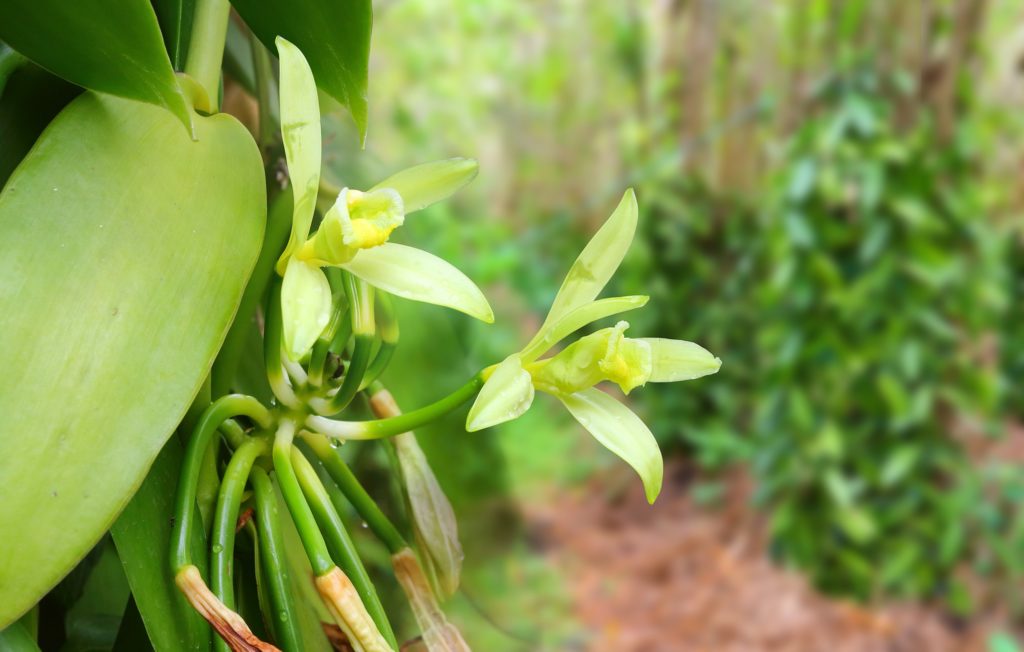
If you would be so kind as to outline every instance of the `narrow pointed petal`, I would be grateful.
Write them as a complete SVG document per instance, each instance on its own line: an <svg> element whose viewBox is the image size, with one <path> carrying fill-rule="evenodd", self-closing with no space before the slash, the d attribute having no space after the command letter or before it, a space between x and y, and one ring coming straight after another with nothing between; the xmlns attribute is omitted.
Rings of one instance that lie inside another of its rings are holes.
<svg viewBox="0 0 1024 652"><path fill-rule="evenodd" d="M329 322L331 310L331 289L324 273L316 267L294 259L288 262L281 289L281 301L284 343L287 354L293 360L298 360L310 349Z"/></svg>
<svg viewBox="0 0 1024 652"><path fill-rule="evenodd" d="M541 334L571 311L595 299L621 263L634 237L637 221L638 209L634 191L628 189L614 212L588 243L567 274L541 329Z"/></svg>
<svg viewBox="0 0 1024 652"><path fill-rule="evenodd" d="M519 418L531 406L534 396L534 389L530 374L523 369L521 360L517 354L507 358L497 366L485 383L468 413L466 428L470 433Z"/></svg>
<svg viewBox="0 0 1024 652"><path fill-rule="evenodd" d="M444 260L419 249L393 243L386 243L380 246L362 250L350 261L341 266L359 278L380 289L400 297L452 308L488 323L494 322L493 313L484 295L474 283L459 270Z"/></svg>
<svg viewBox="0 0 1024 652"><path fill-rule="evenodd" d="M699 345L689 341L655 338L640 338L651 346L652 358L652 372L648 382L674 382L694 379L716 373L722 365L721 360Z"/></svg>
<svg viewBox="0 0 1024 652"><path fill-rule="evenodd" d="M522 351L521 357L525 363L533 362L556 344L570 334L594 321L642 307L648 302L649 297L641 295L614 297L587 303L569 312L560 319L540 331Z"/></svg>
<svg viewBox="0 0 1024 652"><path fill-rule="evenodd" d="M660 449L653 435L641 419L627 407L610 396L593 387L571 395L558 396L577 421L595 437L599 442L634 468L642 479L648 501L652 504L660 492L663 478L663 461Z"/></svg>
<svg viewBox="0 0 1024 652"><path fill-rule="evenodd" d="M469 183L476 177L478 170L477 160L466 158L452 158L418 165L401 171L382 181L370 190L389 188L397 191L403 199L406 214L422 209L434 203L444 200Z"/></svg>
<svg viewBox="0 0 1024 652"><path fill-rule="evenodd" d="M283 275L289 256L306 241L311 224L318 192L321 163L321 132L319 107L316 83L308 63L300 50L285 39L278 37L276 42L280 63L280 112L283 140L289 176L293 192L294 209L291 235L284 251L277 264L277 272Z"/></svg>

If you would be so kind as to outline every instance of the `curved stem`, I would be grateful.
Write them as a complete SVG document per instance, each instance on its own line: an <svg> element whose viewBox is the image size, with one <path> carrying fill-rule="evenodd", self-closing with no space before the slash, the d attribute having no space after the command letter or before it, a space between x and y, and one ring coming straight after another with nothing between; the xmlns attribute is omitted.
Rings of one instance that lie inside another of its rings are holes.
<svg viewBox="0 0 1024 652"><path fill-rule="evenodd" d="M370 361L376 332L374 309L374 294L373 287L346 272L342 275L344 291L349 303L354 339L353 352L341 385L336 394L326 402L319 401L313 404L319 414L332 415L339 413L349 405L359 390L365 373Z"/></svg>
<svg viewBox="0 0 1024 652"><path fill-rule="evenodd" d="M196 490L202 461L219 426L229 417L246 416L251 418L264 428L269 428L273 421L269 411L253 397L241 395L228 395L217 400L204 411L188 444L182 465L177 491L174 525L172 530L171 559L172 569L176 572L191 564L190 540L191 530L194 525Z"/></svg>
<svg viewBox="0 0 1024 652"><path fill-rule="evenodd" d="M282 494L312 567L314 574L319 577L330 572L335 565L331 558L322 534L318 528L316 521L304 497L296 477L291 461L292 443L295 432L295 423L289 420L283 420L277 429L273 446L273 457L274 467Z"/></svg>
<svg viewBox="0 0 1024 652"><path fill-rule="evenodd" d="M285 377L281 354L282 331L281 292L281 278L274 277L269 290L268 304L265 318L264 341L264 354L265 368L269 384L277 400L288 407L295 408L299 407L299 402L291 385Z"/></svg>
<svg viewBox="0 0 1024 652"><path fill-rule="evenodd" d="M266 439L248 439L233 455L225 471L217 503L212 530L210 566L211 570L211 590L227 608L235 609L232 562L239 508L248 477L256 459L270 450ZM231 652L225 641L219 639L215 642L219 650Z"/></svg>
<svg viewBox="0 0 1024 652"><path fill-rule="evenodd" d="M259 533L258 542L263 575L273 608L274 617L270 619L275 641L287 652L302 652L304 648L298 626L299 620L298 610L292 595L290 585L290 573L286 559L285 546L276 495L269 477L263 469L257 467L252 469L250 480L254 491L255 515Z"/></svg>
<svg viewBox="0 0 1024 652"><path fill-rule="evenodd" d="M332 504L327 492L310 463L299 451L293 448L292 453L292 463L297 475L300 486L325 538L333 558L352 583L374 623L393 648L398 649L397 642L378 595L338 513Z"/></svg>
<svg viewBox="0 0 1024 652"><path fill-rule="evenodd" d="M464 385L448 396L420 409L397 416L383 419L367 421L338 421L323 416L311 415L306 418L305 425L315 431L336 439L349 440L359 440L378 439L392 436L413 430L438 419L463 404L475 395L483 385L483 380L478 373Z"/></svg>
<svg viewBox="0 0 1024 652"><path fill-rule="evenodd" d="M191 39L185 66L185 72L203 86L210 98L212 111L216 112L219 108L219 99L220 75L226 38L230 8L229 0L197 0L194 11Z"/></svg>
<svg viewBox="0 0 1024 652"><path fill-rule="evenodd" d="M392 555L409 546L395 526L381 510L377 504L367 492L325 436L304 431L301 435L302 440L310 454L318 460L328 476L340 490L373 532L384 544Z"/></svg>
<svg viewBox="0 0 1024 652"><path fill-rule="evenodd" d="M360 386L361 391L379 378L389 364L399 340L399 327L393 304L390 295L380 291L376 294L377 304L377 329L381 342L380 348L366 371Z"/></svg>

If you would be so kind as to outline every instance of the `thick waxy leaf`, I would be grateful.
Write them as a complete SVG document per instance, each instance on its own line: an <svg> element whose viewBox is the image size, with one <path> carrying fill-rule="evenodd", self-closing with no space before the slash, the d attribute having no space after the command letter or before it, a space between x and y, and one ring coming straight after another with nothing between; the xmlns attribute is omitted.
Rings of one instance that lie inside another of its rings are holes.
<svg viewBox="0 0 1024 652"><path fill-rule="evenodd" d="M166 107L188 126L191 117L185 99L178 85L166 51L156 16L148 0L120 0L114 8L105 0L4 0L0 5L0 39L25 56L57 75L86 88Z"/></svg>
<svg viewBox="0 0 1024 652"><path fill-rule="evenodd" d="M403 170L375 185L372 190L387 188L397 191L402 198L406 215L421 209L447 198L469 183L476 177L478 170L477 160L465 158L452 158L419 165Z"/></svg>
<svg viewBox="0 0 1024 652"><path fill-rule="evenodd" d="M17 165L32 147L39 135L54 117L75 97L80 93L81 89L51 74L31 63L23 60L17 68L12 70L0 95L0 151L0 188L4 184Z"/></svg>
<svg viewBox="0 0 1024 652"><path fill-rule="evenodd" d="M362 250L349 262L341 266L367 283L397 296L423 302L449 307L489 323L494 321L493 313L484 295L474 283L459 270L444 260L419 249L389 242L373 248Z"/></svg>
<svg viewBox="0 0 1024 652"><path fill-rule="evenodd" d="M716 373L721 366L721 360L699 345L688 341L657 338L644 338L640 339L651 346L652 362L652 370L649 382L673 382L689 380Z"/></svg>
<svg viewBox="0 0 1024 652"><path fill-rule="evenodd" d="M0 380L0 474L5 488L0 507L0 531L9 533L0 560L0 628L27 609L74 565L113 523L197 392L228 329L259 249L265 216L265 190L260 153L245 128L229 115L194 116L199 139L194 142L167 111L145 104L87 92L59 114L12 176L0 196L0 315L4 314L4 337L0 339L0 366L13 371Z"/></svg>
<svg viewBox="0 0 1024 652"><path fill-rule="evenodd" d="M153 0L153 5L158 19L161 32L174 69L183 70L191 34L193 18L195 7L195 0Z"/></svg>
<svg viewBox="0 0 1024 652"><path fill-rule="evenodd" d="M619 266L632 241L636 229L638 210L635 193L628 189L616 209L583 250L570 269L558 292L541 330L554 323L573 310L595 299Z"/></svg>
<svg viewBox="0 0 1024 652"><path fill-rule="evenodd" d="M467 416L467 431L473 432L515 419L527 411L532 403L535 393L530 373L523 369L522 362L518 355L508 357L497 366L482 388Z"/></svg>
<svg viewBox="0 0 1024 652"><path fill-rule="evenodd" d="M548 321L523 350L521 356L524 362L528 363L535 360L568 335L593 322L613 315L643 307L648 301L649 297L641 295L614 297L583 304L555 321Z"/></svg>
<svg viewBox="0 0 1024 652"><path fill-rule="evenodd" d="M326 2L322 0L232 0L232 4L251 29L271 52L276 52L275 38L281 36L293 43L305 54L319 86L349 109L361 133L365 137L367 117L367 85L369 52L372 23L371 0L347 0L343 2Z"/></svg>
<svg viewBox="0 0 1024 652"><path fill-rule="evenodd" d="M653 503L660 492L663 478L663 458L654 436L640 418L627 407L610 396L595 388L590 388L574 394L559 397L579 423L593 435L599 442L634 468L642 479L648 501Z"/></svg>
<svg viewBox="0 0 1024 652"><path fill-rule="evenodd" d="M320 177L322 147L320 117L316 86L308 64L302 53L291 43L279 38L277 44L280 60L280 108L284 146L292 188L294 207L291 235L287 247L280 257L277 267L278 273L283 274L289 258L295 249L301 246L307 238L314 212Z"/></svg>
<svg viewBox="0 0 1024 652"><path fill-rule="evenodd" d="M178 438L171 438L160 453L140 487L110 530L149 639L156 650L175 650L201 652L210 649L212 632L205 620L193 609L174 583L174 575L168 562L176 491L183 454ZM193 528L193 558L205 573L207 555L202 528Z"/></svg>

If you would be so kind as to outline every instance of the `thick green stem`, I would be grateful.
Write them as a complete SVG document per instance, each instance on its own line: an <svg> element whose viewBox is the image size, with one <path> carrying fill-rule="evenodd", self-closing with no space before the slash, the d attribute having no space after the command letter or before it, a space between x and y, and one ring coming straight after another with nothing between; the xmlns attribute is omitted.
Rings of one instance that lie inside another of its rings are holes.
<svg viewBox="0 0 1024 652"><path fill-rule="evenodd" d="M272 424L272 417L268 410L254 398L241 395L228 395L217 400L204 411L187 446L178 485L171 545L171 569L176 573L184 567L192 564L190 546L191 531L194 526L196 490L203 458L221 424L230 417L245 416L252 418L263 428L269 428Z"/></svg>
<svg viewBox="0 0 1024 652"><path fill-rule="evenodd" d="M322 534L318 528L317 523L304 497L292 466L291 452L295 429L295 423L285 419L278 427L273 447L273 460L279 486L312 567L315 576L319 577L327 574L335 567Z"/></svg>
<svg viewBox="0 0 1024 652"><path fill-rule="evenodd" d="M374 533L384 544L393 555L408 546L398 530L382 511L329 442L325 436L306 432L302 436L302 440L310 453L322 466L329 477ZM340 510L340 506L336 504L336 508Z"/></svg>
<svg viewBox="0 0 1024 652"><path fill-rule="evenodd" d="M309 461L297 450L292 450L292 464L303 492L325 538L332 557L351 581L364 605L379 630L395 650L399 647L379 597L338 513L332 504L327 492Z"/></svg>
<svg viewBox="0 0 1024 652"><path fill-rule="evenodd" d="M390 418L367 421L341 421L314 415L307 417L305 424L311 429L330 437L343 440L359 440L378 439L392 436L413 430L436 420L460 406L471 398L480 390L484 382L478 373L464 385L451 394L434 403L414 411Z"/></svg>
<svg viewBox="0 0 1024 652"><path fill-rule="evenodd" d="M255 498L255 517L258 525L260 558L265 584L273 607L271 625L276 642L286 652L302 652L304 648L299 628L299 613L291 592L290 577L276 494L269 478L264 470L257 467L252 470L250 478Z"/></svg>
<svg viewBox="0 0 1024 652"><path fill-rule="evenodd" d="M185 66L185 72L199 83L206 91L210 99L212 112L219 111L219 96L220 76L227 31L230 8L229 0L197 0L194 11L191 39Z"/></svg>
<svg viewBox="0 0 1024 652"><path fill-rule="evenodd" d="M242 495L250 472L256 459L269 452L269 445L266 439L249 439L235 452L225 471L215 511L211 541L211 591L229 608L235 610L233 583L233 558L236 528ZM230 652L230 647L219 637L215 642L216 647L224 652Z"/></svg>

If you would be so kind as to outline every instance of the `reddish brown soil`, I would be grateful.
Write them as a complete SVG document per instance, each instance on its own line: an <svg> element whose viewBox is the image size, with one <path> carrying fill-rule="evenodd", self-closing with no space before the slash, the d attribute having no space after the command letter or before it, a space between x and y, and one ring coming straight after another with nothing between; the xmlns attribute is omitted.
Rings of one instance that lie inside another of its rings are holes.
<svg viewBox="0 0 1024 652"><path fill-rule="evenodd" d="M813 591L799 575L775 566L766 555L764 519L750 507L750 481L741 473L727 475L727 493L714 509L695 505L688 490L694 478L680 465L668 468L665 489L655 506L648 506L636 478L616 475L597 479L581 491L547 504L543 511L527 515L537 537L569 581L577 616L593 635L585 649L606 652L982 652L993 623L956 624L938 609L909 605L886 605L870 608L829 599ZM615 496L608 493L610 484L622 488Z"/></svg>

